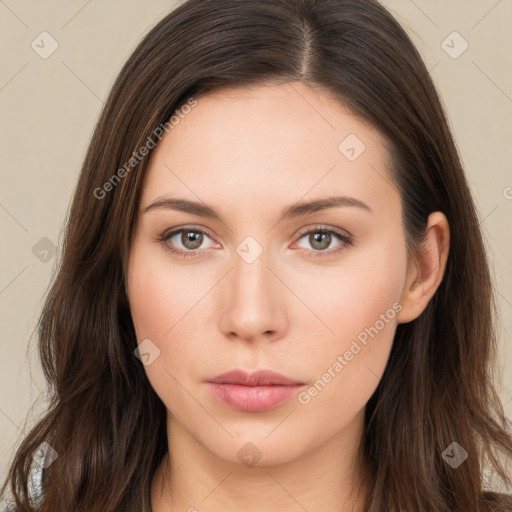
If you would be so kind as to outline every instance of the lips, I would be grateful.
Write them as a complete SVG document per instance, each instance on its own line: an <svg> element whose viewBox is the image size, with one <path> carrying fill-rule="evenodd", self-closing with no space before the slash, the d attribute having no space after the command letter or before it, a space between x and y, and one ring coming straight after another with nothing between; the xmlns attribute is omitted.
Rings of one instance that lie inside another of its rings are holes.
<svg viewBox="0 0 512 512"><path fill-rule="evenodd" d="M268 370L258 370L251 373L238 369L236 369L222 374L208 380L208 382L220 384L235 384L247 386L265 386L282 385L286 386L301 385L305 383L287 377L281 374Z"/></svg>
<svg viewBox="0 0 512 512"><path fill-rule="evenodd" d="M236 410L257 412L273 408L285 401L297 392L304 383L275 372L268 370L258 370L252 373L237 369L217 376L206 381L212 394L224 404Z"/></svg>

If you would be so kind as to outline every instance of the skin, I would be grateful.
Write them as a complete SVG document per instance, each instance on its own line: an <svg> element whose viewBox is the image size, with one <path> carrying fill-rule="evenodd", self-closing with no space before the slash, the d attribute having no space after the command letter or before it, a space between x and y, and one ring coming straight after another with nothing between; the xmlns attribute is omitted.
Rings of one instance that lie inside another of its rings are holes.
<svg viewBox="0 0 512 512"><path fill-rule="evenodd" d="M138 342L149 338L161 353L145 370L152 387L167 407L169 452L152 479L152 511L304 511L361 511L365 491L364 464L356 451L362 437L365 406L377 386L387 362L397 323L409 322L422 313L443 278L448 253L450 228L441 212L430 214L425 255L412 259L407 258L399 195L390 178L387 152L383 136L326 93L295 82L282 85L223 89L198 99L198 104L162 139L152 153L144 183L127 272L127 290ZM378 332L306 405L294 397L274 408L260 413L234 410L212 396L203 380L235 368L250 370L268 368L307 384L301 390L309 389L365 329L373 325L396 302L402 307ZM363 201L372 211L353 206L336 207L277 222L282 209L301 201L344 195ZM166 208L143 209L164 196L201 201L218 211L222 221ZM178 235L164 243L156 239L171 228L188 227L195 234L194 227L206 231L196 256L184 257L169 252L171 246L191 252L195 245ZM346 244L334 235L324 243L300 232L318 228L337 228L352 236L353 244ZM352 162L337 147L349 134L356 134L367 148ZM250 264L235 251L247 236L251 235L264 251ZM245 466L236 455L249 441L258 448L261 458L254 467ZM350 492L359 481L362 492ZM327 257L313 257L322 251Z"/></svg>

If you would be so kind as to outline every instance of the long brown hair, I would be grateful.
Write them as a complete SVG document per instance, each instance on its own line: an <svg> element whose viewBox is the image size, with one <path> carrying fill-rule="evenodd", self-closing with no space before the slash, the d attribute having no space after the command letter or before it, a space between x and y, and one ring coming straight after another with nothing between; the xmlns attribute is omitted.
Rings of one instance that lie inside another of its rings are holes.
<svg viewBox="0 0 512 512"><path fill-rule="evenodd" d="M50 408L19 444L2 491L9 486L19 512L130 512L150 511L150 481L167 450L166 408L151 387L141 363L134 353L137 343L124 286L125 271L148 154L133 156L190 97L198 98L220 87L299 81L325 90L380 131L389 142L394 180L402 200L404 230L411 256L419 248L430 212L443 211L450 225L450 251L444 278L424 312L414 321L399 325L385 373L367 405L363 451L370 467L371 489L365 504L365 511L479 512L506 509L505 497L485 491L483 469L485 462L506 487L512 483L502 458L511 459L512 440L503 408L493 386L496 346L496 311L492 284L477 213L441 103L423 61L402 27L376 0L188 0L170 13L147 34L123 67L112 88L90 142L69 213L58 272L46 298L38 326L40 360L49 386ZM46 441L59 455L43 472L43 498L39 504L30 502L27 485L34 451ZM455 469L442 456L454 441L468 453L467 460Z"/></svg>

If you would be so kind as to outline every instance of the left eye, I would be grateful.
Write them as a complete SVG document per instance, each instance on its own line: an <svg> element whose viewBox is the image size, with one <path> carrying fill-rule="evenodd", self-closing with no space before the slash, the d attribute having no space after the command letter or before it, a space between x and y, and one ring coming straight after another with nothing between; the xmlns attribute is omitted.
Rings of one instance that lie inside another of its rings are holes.
<svg viewBox="0 0 512 512"><path fill-rule="evenodd" d="M313 252L330 253L336 252L341 249L337 248L331 251L325 251L330 247L332 242L338 239L338 244L336 247L342 247L351 243L351 241L349 237L333 229L321 228L316 228L306 232L301 235L299 240L306 239L308 243L313 250ZM303 248L309 249L307 246Z"/></svg>

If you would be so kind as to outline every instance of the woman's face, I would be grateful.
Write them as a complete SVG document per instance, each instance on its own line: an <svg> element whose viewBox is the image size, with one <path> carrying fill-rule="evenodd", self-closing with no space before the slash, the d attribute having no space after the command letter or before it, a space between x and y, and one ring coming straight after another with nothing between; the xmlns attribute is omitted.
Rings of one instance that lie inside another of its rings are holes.
<svg viewBox="0 0 512 512"><path fill-rule="evenodd" d="M246 456L261 457L259 464L276 464L294 459L345 433L360 431L365 405L379 383L392 345L409 271L402 225L400 198L389 177L388 155L380 134L354 116L332 98L296 82L284 85L221 90L199 99L154 149L145 178L128 268L127 287L133 320L149 381L169 411L172 427L225 461L244 462ZM294 386L279 386L271 379L256 387L208 382L235 368L248 373L265 368L300 383Z"/></svg>

